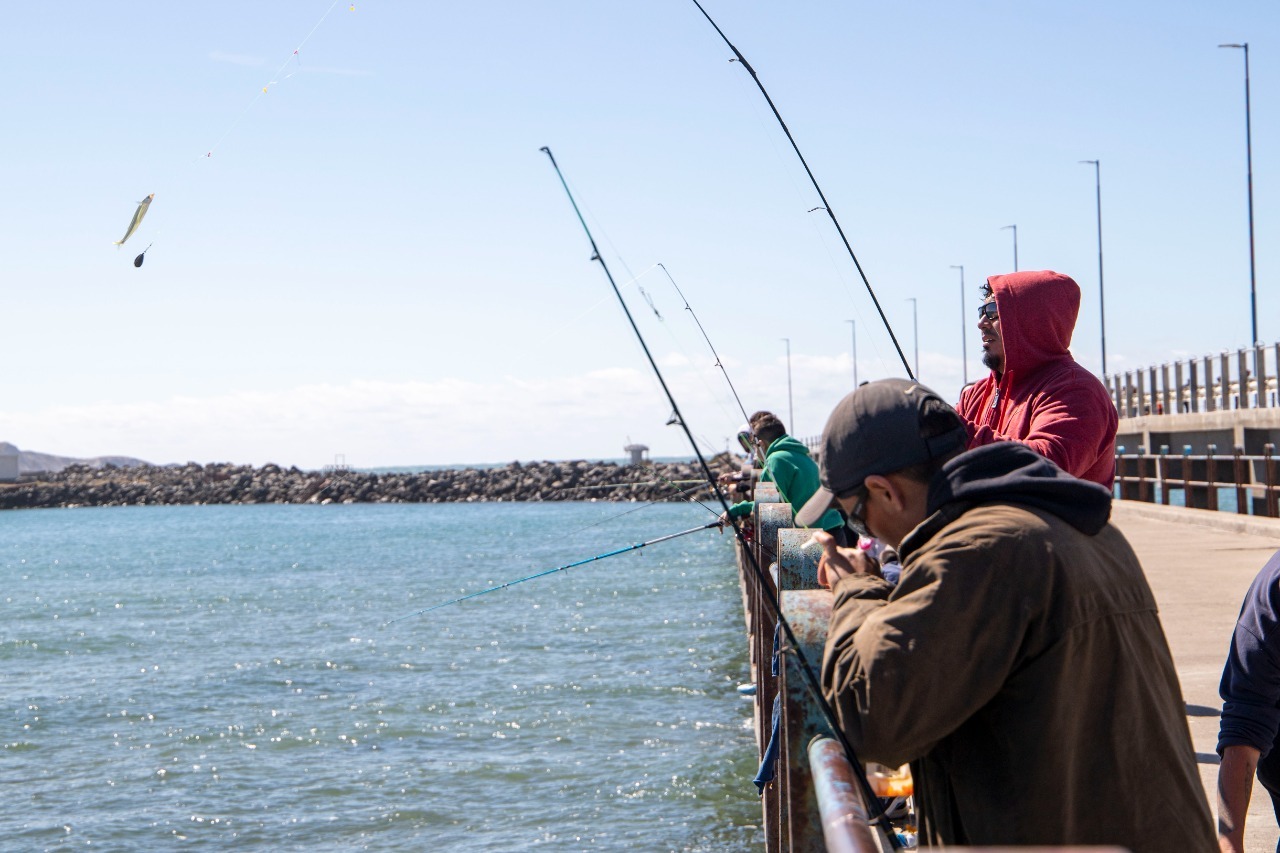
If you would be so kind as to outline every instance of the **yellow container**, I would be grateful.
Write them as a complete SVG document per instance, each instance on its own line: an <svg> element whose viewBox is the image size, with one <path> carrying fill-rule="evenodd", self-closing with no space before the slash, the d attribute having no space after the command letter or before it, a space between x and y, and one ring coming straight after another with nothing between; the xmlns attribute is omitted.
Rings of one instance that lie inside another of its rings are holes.
<svg viewBox="0 0 1280 853"><path fill-rule="evenodd" d="M895 769L871 762L866 764L867 777L873 790L877 797L890 798L911 796L913 792L913 782L908 764Z"/></svg>

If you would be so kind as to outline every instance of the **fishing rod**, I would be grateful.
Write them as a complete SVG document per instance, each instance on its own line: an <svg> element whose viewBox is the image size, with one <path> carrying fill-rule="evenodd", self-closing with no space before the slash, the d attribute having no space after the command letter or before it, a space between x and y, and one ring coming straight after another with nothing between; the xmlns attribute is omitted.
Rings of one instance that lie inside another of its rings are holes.
<svg viewBox="0 0 1280 853"><path fill-rule="evenodd" d="M902 348L851 245L842 228L831 205L823 192L792 134L755 70L741 52L730 40L697 0L691 0L733 53L736 60L748 71L770 108L785 134L822 202L822 208L826 210L859 274L888 333L909 378L915 382L915 377Z"/></svg>
<svg viewBox="0 0 1280 853"><path fill-rule="evenodd" d="M808 688L829 728L841 745L860 787L867 806L876 811L871 823L876 824L893 850L900 847L884 809L866 777L865 769L848 738L838 723L833 710L823 694L820 682L789 622L783 613L772 581L762 569L747 543L738 519L728 518L755 577L762 595L783 632L798 663ZM707 481L723 508L724 516L728 517L730 506L716 479L713 475L657 364L596 244L595 240L549 147L539 149L548 156L591 246L592 254L590 260L598 262L610 284L655 375L667 398L677 422L685 433Z"/></svg>
<svg viewBox="0 0 1280 853"><path fill-rule="evenodd" d="M706 524L652 539L585 559L516 579L425 608L388 621L384 626L494 592L506 589L514 585L628 552L718 526L720 522L714 521Z"/></svg>

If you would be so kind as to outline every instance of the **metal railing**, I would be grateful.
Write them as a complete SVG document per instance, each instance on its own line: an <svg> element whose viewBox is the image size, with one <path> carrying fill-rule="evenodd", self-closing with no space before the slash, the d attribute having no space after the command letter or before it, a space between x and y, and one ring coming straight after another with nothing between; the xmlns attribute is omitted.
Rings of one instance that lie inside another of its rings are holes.
<svg viewBox="0 0 1280 853"><path fill-rule="evenodd" d="M1149 453L1141 446L1136 453L1126 453L1124 447L1118 447L1116 455L1116 486L1122 499L1217 510L1223 509L1224 493L1236 513L1280 518L1280 477L1274 444L1264 444L1262 455L1245 455L1243 446L1236 446L1228 454L1218 454L1216 445L1209 444L1204 455L1191 454L1189 444L1180 454L1171 452L1167 445L1161 446L1158 453Z"/></svg>
<svg viewBox="0 0 1280 853"><path fill-rule="evenodd" d="M1105 376L1103 381L1111 395L1121 418L1151 415L1208 412L1236 409L1273 408L1280 404L1280 342L1270 346L1259 343L1252 347L1168 363Z"/></svg>
<svg viewBox="0 0 1280 853"><path fill-rule="evenodd" d="M776 487L765 482L756 487L751 546L771 588L766 592L743 554L739 555L739 571L750 644L752 676L755 687L755 724L759 757L763 760L772 736L775 700L778 704L776 776L762 791L766 851L828 850L855 853L882 853L882 844L868 824L868 809L860 791L846 783L854 773L838 746L831 750L830 732L800 670L796 650L781 643L777 676L772 671L776 619L767 600L769 591L775 595L803 654L813 667L820 667L832 604L831 592L818 586L816 561L803 550L813 531L793 528L792 506L779 501Z"/></svg>

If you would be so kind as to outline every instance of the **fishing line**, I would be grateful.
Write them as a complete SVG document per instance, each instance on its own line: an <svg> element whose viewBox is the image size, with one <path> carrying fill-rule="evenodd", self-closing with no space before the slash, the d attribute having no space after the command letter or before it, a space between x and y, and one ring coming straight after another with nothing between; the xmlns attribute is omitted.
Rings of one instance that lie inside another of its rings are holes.
<svg viewBox="0 0 1280 853"><path fill-rule="evenodd" d="M635 512L661 504L672 503L668 498L651 501L568 532L563 536L567 537L599 525L607 523ZM710 508L688 495L688 492L696 490L697 486L686 489L682 489L676 486L678 496L690 502L695 503L714 513ZM572 488L592 489L615 488L621 485L660 485L659 481L651 481L650 483L626 484L614 484L607 486L569 487L557 491L562 491ZM674 484L678 482L695 483L699 486L703 485L703 480L691 481L671 481L666 482Z"/></svg>
<svg viewBox="0 0 1280 853"><path fill-rule="evenodd" d="M192 161L191 165L211 159L214 153L231 134L262 97L266 95L270 88L294 76L301 68L301 52L303 48L324 22L332 11L343 0L334 0L312 27L271 76L270 80L258 91L212 146ZM123 245L141 225L141 217L135 212L135 221L130 226L124 238L116 243L117 246ZM176 184L174 178L170 177L160 181L161 186L176 197L181 184ZM142 267L147 249L134 258L134 267ZM163 231L163 227L153 232L152 244ZM292 64L297 66L287 74L282 73ZM355 10L354 4L350 4L351 11ZM155 193L151 193L149 199L154 198Z"/></svg>
<svg viewBox="0 0 1280 853"><path fill-rule="evenodd" d="M700 361L692 356L684 341L664 319L660 318L663 329L687 361L693 374L706 390L706 396L715 402L725 416L727 421L733 421L734 419L732 415L726 407L723 395L712 388L705 375L703 370L699 367ZM715 443L704 436L699 436L704 443L704 446L710 450L714 456L717 452ZM663 264L659 262L650 267L650 271L655 267L661 267L674 287L674 282ZM680 293L679 289L677 286L675 292ZM684 305L688 308L687 299ZM742 402L738 401L739 409ZM680 294L682 299L684 294ZM736 399L736 391L734 395ZM732 391L732 385L730 387Z"/></svg>
<svg viewBox="0 0 1280 853"><path fill-rule="evenodd" d="M715 360L714 366L719 368L734 397L745 423L750 424L750 418L713 344L693 309L670 273L662 263L658 263L674 288L697 325ZM759 460L763 466L763 459Z"/></svg>
<svg viewBox="0 0 1280 853"><path fill-rule="evenodd" d="M729 518L735 533L759 586L760 591L788 642L811 694L831 732L840 743L862 791L867 807L877 812L871 821L880 828L891 848L898 849L899 844L884 812L865 774L865 770L852 745L836 720L834 712L823 694L820 682L782 610L770 577L764 572L747 544L738 519ZM706 479L727 516L730 506L716 479L712 474L671 392L607 266L549 147L540 148L547 155L566 193L591 246L592 254L590 260L598 262L610 284L627 319L693 450Z"/></svg>
<svg viewBox="0 0 1280 853"><path fill-rule="evenodd" d="M610 298L606 294L578 315L545 336L549 338L559 337L567 329L578 324L583 319L597 309ZM636 276L620 285L624 289L629 286L637 283L639 279L643 277L656 268L657 264L654 264Z"/></svg>
<svg viewBox="0 0 1280 853"><path fill-rule="evenodd" d="M651 310L660 322L663 319L652 298L638 283L639 278L653 269L653 264L639 276L634 275L606 229L602 226L600 229L605 241L610 247L614 256L632 281L637 283L637 288L648 304ZM584 206L593 219L598 222L603 221L593 213L589 205L584 202Z"/></svg>
<svg viewBox="0 0 1280 853"><path fill-rule="evenodd" d="M742 53L730 40L697 0L691 0L734 54L735 58L749 73L764 97L801 163L842 241L892 341L908 377L915 382L915 378L907 359L870 283L848 240L831 205L828 201L790 131L756 72Z"/></svg>
<svg viewBox="0 0 1280 853"><path fill-rule="evenodd" d="M334 0L313 27L274 73L271 80L265 85L255 95L222 135L206 152L196 160L209 159L222 143L229 136L244 117L268 91L271 86L276 85L282 81L273 78L279 78L282 72L292 63L296 61L300 68L300 51L319 28L324 21L341 0ZM287 79L293 76L292 72L281 79Z"/></svg>
<svg viewBox="0 0 1280 853"><path fill-rule="evenodd" d="M610 557L633 551L655 544L718 526L718 522L711 522L706 524L652 539L585 559L516 579L425 608L388 621L382 627L497 591L503 590L515 585Z"/></svg>

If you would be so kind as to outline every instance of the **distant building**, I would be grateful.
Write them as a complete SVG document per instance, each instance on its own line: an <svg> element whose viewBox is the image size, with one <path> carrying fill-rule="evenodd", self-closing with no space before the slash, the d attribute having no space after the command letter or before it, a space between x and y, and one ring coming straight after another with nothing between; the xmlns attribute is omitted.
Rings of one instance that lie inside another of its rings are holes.
<svg viewBox="0 0 1280 853"><path fill-rule="evenodd" d="M0 442L0 482L12 482L18 480L19 474L19 460L20 450L15 446L5 442Z"/></svg>
<svg viewBox="0 0 1280 853"><path fill-rule="evenodd" d="M642 444L630 443L624 447L624 451L630 455L630 463L634 465L640 465L647 461L646 455L649 450L648 446Z"/></svg>

